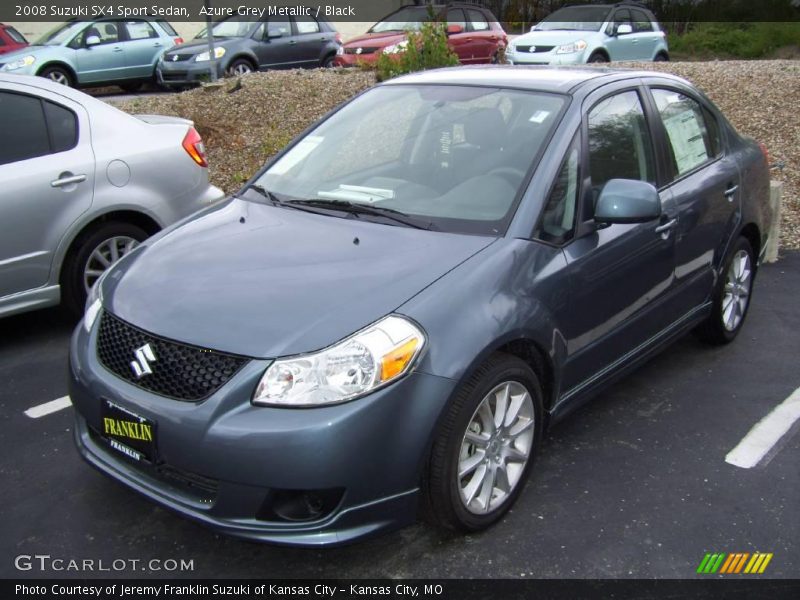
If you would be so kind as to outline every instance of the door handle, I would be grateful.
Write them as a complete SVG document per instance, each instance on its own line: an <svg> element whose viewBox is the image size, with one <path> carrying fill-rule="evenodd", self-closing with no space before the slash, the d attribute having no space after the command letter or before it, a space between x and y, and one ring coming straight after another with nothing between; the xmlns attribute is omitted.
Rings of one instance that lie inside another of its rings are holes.
<svg viewBox="0 0 800 600"><path fill-rule="evenodd" d="M158 42L153 44L154 47L161 47L162 45L162 44Z"/></svg>
<svg viewBox="0 0 800 600"><path fill-rule="evenodd" d="M655 232L661 234L667 234L663 237L668 237L670 230L676 226L678 222L678 218L674 218L669 221L660 225L655 228Z"/></svg>
<svg viewBox="0 0 800 600"><path fill-rule="evenodd" d="M86 180L86 175L73 175L65 173L60 175L58 179L51 182L51 187L58 188L74 184L80 183Z"/></svg>
<svg viewBox="0 0 800 600"><path fill-rule="evenodd" d="M113 52L121 52L124 50L120 47L115 47L114 49L113 47Z"/></svg>
<svg viewBox="0 0 800 600"><path fill-rule="evenodd" d="M296 45L297 43L297 41L295 40L290 40L289 43L289 45Z"/></svg>
<svg viewBox="0 0 800 600"><path fill-rule="evenodd" d="M733 201L734 194L735 194L739 187L738 185L733 185L727 189L724 193L724 196L728 199L729 203Z"/></svg>

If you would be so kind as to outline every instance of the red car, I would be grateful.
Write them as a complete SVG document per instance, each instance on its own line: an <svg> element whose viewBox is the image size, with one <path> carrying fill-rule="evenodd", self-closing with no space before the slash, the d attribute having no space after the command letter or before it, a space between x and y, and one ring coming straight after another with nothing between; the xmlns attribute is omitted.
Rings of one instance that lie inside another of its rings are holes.
<svg viewBox="0 0 800 600"><path fill-rule="evenodd" d="M28 46L28 43L24 36L11 26L0 23L0 55L21 49L22 48Z"/></svg>
<svg viewBox="0 0 800 600"><path fill-rule="evenodd" d="M434 14L447 23L449 45L458 56L461 64L493 63L497 61L500 50L507 46L508 40L505 31L491 12L478 6L466 4L433 5ZM392 54L402 51L407 40L406 31L419 31L424 22L431 20L428 6L406 6L392 13L376 24L365 34L350 40L342 46L334 62L335 66L354 66L360 62L374 63L382 53Z"/></svg>

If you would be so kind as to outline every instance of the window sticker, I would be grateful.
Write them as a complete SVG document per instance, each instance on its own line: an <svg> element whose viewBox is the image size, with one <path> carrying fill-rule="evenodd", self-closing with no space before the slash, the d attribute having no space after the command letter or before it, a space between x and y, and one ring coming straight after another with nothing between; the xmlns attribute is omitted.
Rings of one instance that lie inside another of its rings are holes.
<svg viewBox="0 0 800 600"><path fill-rule="evenodd" d="M533 123L540 124L544 122L549 116L551 112L544 110L537 110L528 120Z"/></svg>
<svg viewBox="0 0 800 600"><path fill-rule="evenodd" d="M701 125L694 111L689 109L663 120L667 131L674 154L678 170L682 174L705 162L708 158L703 132Z"/></svg>

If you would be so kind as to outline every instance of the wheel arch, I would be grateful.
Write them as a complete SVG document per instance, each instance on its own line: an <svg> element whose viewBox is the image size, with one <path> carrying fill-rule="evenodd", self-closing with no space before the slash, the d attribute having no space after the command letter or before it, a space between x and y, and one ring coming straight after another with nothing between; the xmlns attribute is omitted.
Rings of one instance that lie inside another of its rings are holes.
<svg viewBox="0 0 800 600"><path fill-rule="evenodd" d="M611 61L609 52L604 46L598 46L592 50L587 59L587 63L591 58L591 57L597 54L604 56L605 60L609 62Z"/></svg>
<svg viewBox="0 0 800 600"><path fill-rule="evenodd" d="M80 82L79 82L76 71L72 66L65 62L57 60L52 60L45 63L37 70L36 75L41 76L46 69L54 67L62 68L66 70L72 80L73 86L78 86Z"/></svg>
<svg viewBox="0 0 800 600"><path fill-rule="evenodd" d="M762 246L762 239L760 230L757 224L753 222L745 224L740 231L740 235L749 241L754 253L755 263L757 265Z"/></svg>
<svg viewBox="0 0 800 600"><path fill-rule="evenodd" d="M246 52L239 52L232 57L228 63L224 71L227 71L236 61L240 60L244 60L248 62L251 66L255 72L260 71L258 63L256 56Z"/></svg>

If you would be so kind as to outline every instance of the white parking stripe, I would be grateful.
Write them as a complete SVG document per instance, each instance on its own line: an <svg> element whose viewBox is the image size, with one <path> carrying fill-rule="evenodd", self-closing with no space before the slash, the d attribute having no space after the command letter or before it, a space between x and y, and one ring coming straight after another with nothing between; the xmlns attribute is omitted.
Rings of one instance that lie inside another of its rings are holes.
<svg viewBox="0 0 800 600"><path fill-rule="evenodd" d="M751 468L757 465L788 431L800 417L800 387L754 426L735 448L726 455L725 462L743 468Z"/></svg>
<svg viewBox="0 0 800 600"><path fill-rule="evenodd" d="M36 419L61 410L71 406L71 401L68 395L55 400L30 408L23 412L29 417Z"/></svg>

